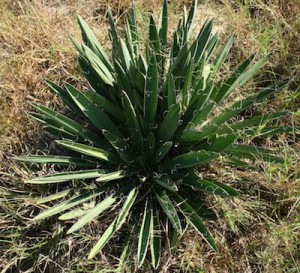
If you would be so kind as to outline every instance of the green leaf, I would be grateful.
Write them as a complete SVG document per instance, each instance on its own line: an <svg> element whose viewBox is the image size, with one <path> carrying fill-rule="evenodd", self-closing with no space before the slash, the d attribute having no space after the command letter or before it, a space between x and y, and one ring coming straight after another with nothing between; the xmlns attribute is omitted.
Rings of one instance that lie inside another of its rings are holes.
<svg viewBox="0 0 300 273"><path fill-rule="evenodd" d="M149 197L146 199L146 203L143 218L139 236L138 245L137 255L138 259L138 267L141 267L146 257L147 251L149 244L151 234L151 230L153 230L153 212L152 201Z"/></svg>
<svg viewBox="0 0 300 273"><path fill-rule="evenodd" d="M221 66L226 58L228 54L230 49L231 49L232 45L233 44L235 35L232 35L227 41L221 49L216 58L214 62L214 73L216 74L219 70Z"/></svg>
<svg viewBox="0 0 300 273"><path fill-rule="evenodd" d="M117 32L117 30L113 16L110 8L109 7L107 13L108 15L110 27L110 37L112 42L113 50L112 49L113 54L117 54L118 53L119 43L120 43L119 40ZM117 55L116 57L118 57Z"/></svg>
<svg viewBox="0 0 300 273"><path fill-rule="evenodd" d="M175 182L174 182L168 174L161 174L157 175L157 177L153 175L153 178L155 182L164 188L173 192L179 191L178 190L178 189Z"/></svg>
<svg viewBox="0 0 300 273"><path fill-rule="evenodd" d="M91 202L91 203L87 205L85 204L82 206L85 208L77 208L73 210L67 212L59 216L58 219L64 221L75 219L80 217L86 214L87 213L94 207L95 203L96 202ZM83 206L86 205L86 207Z"/></svg>
<svg viewBox="0 0 300 273"><path fill-rule="evenodd" d="M96 180L98 182L103 182L115 180L121 179L123 178L132 176L136 174L137 173L125 170L121 170L113 172L109 173L106 173L99 176Z"/></svg>
<svg viewBox="0 0 300 273"><path fill-rule="evenodd" d="M195 110L194 115L191 120L186 126L181 136L181 141L184 142L192 142L198 140L198 132L202 129L198 127L197 126L204 122L208 117L211 112L214 108L215 106L215 102L211 102L204 107L200 110L196 112Z"/></svg>
<svg viewBox="0 0 300 273"><path fill-rule="evenodd" d="M155 52L156 52L157 62L160 63L161 59L161 52L160 39L153 16L151 14L150 16L149 31L149 35L150 43Z"/></svg>
<svg viewBox="0 0 300 273"><path fill-rule="evenodd" d="M116 155L115 154L105 150L87 145L74 142L66 140L60 140L62 141L57 141L58 144L70 150L72 150L83 154L109 162L113 164L120 164L121 162L120 158Z"/></svg>
<svg viewBox="0 0 300 273"><path fill-rule="evenodd" d="M178 104L173 104L168 111L161 125L160 126L156 136L158 141L161 142L165 142L170 140L173 136L178 126L180 118L180 105Z"/></svg>
<svg viewBox="0 0 300 273"><path fill-rule="evenodd" d="M70 194L72 191L72 189L69 189L59 192L56 193L39 199L35 202L38 204L42 204L45 203L59 199L63 198Z"/></svg>
<svg viewBox="0 0 300 273"><path fill-rule="evenodd" d="M95 134L83 126L69 118L68 118L61 114L41 105L32 102L32 106L36 108L39 111L47 117L44 120L47 124L49 119L49 122L50 126L54 126L55 127L59 130L65 130L66 132L70 132L71 134L75 134L85 139L91 140L97 146L102 148L106 147L106 144Z"/></svg>
<svg viewBox="0 0 300 273"><path fill-rule="evenodd" d="M137 188L133 188L128 195L122 208L118 216L111 224L104 233L101 237L100 239L92 249L88 257L88 259L92 259L105 245L111 238L117 230L119 230L122 226L124 222L125 222L131 208L138 194L138 192Z"/></svg>
<svg viewBox="0 0 300 273"><path fill-rule="evenodd" d="M163 6L160 14L159 23L159 35L162 47L163 45L163 48L166 44L167 40L168 22L168 5L167 0L164 0Z"/></svg>
<svg viewBox="0 0 300 273"><path fill-rule="evenodd" d="M202 151L191 151L187 153L177 156L174 158L168 161L162 163L160 167L162 170L179 169L185 168L194 167L207 162L213 159L218 156L218 154L214 152L206 151L200 150Z"/></svg>
<svg viewBox="0 0 300 273"><path fill-rule="evenodd" d="M125 120L123 114L122 110L117 106L106 98L92 90L88 90L84 92L84 95L88 98L94 103L98 106L102 108L108 113L120 120L123 121Z"/></svg>
<svg viewBox="0 0 300 273"><path fill-rule="evenodd" d="M133 161L136 157L136 156L133 150L133 147L129 147L129 145L126 141L126 140L112 133L105 130L102 131L104 136L116 150L121 159L128 163Z"/></svg>
<svg viewBox="0 0 300 273"><path fill-rule="evenodd" d="M194 227L200 234L207 243L216 251L218 251L215 243L214 240L209 232L205 226L202 220L194 209L189 205L187 201L183 199L179 194L173 193L172 197L176 202L178 206L186 217L187 219Z"/></svg>
<svg viewBox="0 0 300 273"><path fill-rule="evenodd" d="M274 156L276 155L273 155L274 151L261 147L249 145L239 144L230 144L222 153L226 155L232 155L236 157L243 158L247 158L252 160L261 159L265 161L268 161L280 163L284 163L284 159Z"/></svg>
<svg viewBox="0 0 300 273"><path fill-rule="evenodd" d="M76 206L86 202L98 196L108 189L109 185L103 185L96 190L81 194L73 197L68 200L54 206L44 211L35 217L33 220L41 220L52 216Z"/></svg>
<svg viewBox="0 0 300 273"><path fill-rule="evenodd" d="M83 113L81 111L73 100L69 93L64 89L57 85L53 82L47 79L45 79L46 84L50 87L50 89L60 96L67 105L73 110L80 115Z"/></svg>
<svg viewBox="0 0 300 273"><path fill-rule="evenodd" d="M182 230L180 220L178 216L177 212L166 192L161 189L160 187L156 187L155 190L155 194L156 198L160 205L162 209L165 213L172 224L175 230L180 234L182 234Z"/></svg>
<svg viewBox="0 0 300 273"><path fill-rule="evenodd" d="M217 136L215 139L211 140L210 139L206 140L206 142L196 146L195 150L203 150L217 152L221 152L234 142L237 139L238 135L234 134L227 134L225 135Z"/></svg>
<svg viewBox="0 0 300 273"><path fill-rule="evenodd" d="M81 180L95 178L99 177L101 174L105 173L105 170L97 169L93 169L95 170L81 170L77 171L61 172L54 173L54 174L37 177L29 180L25 180L24 183L38 184L59 183L68 181L72 180L76 180L80 179Z"/></svg>
<svg viewBox="0 0 300 273"><path fill-rule="evenodd" d="M93 67L94 70L97 75L101 79L103 83L108 85L113 86L114 82L114 80L113 76L110 71L109 71L105 65L93 51L88 47L84 45L82 45L82 49L84 53L84 54L82 57L88 61L89 65Z"/></svg>
<svg viewBox="0 0 300 273"><path fill-rule="evenodd" d="M97 163L87 161L83 159L70 156L66 156L48 155L43 156L41 155L34 155L28 156L22 155L24 156L20 156L13 158L20 161L35 163L42 164L52 164L64 166L86 167L95 167Z"/></svg>
<svg viewBox="0 0 300 273"><path fill-rule="evenodd" d="M260 60L256 63L251 66L252 60L254 59L255 55L249 58L243 63L239 66L237 70L223 83L218 90L213 92L216 93L216 97L214 98L217 103L219 103L224 99L230 95L235 89L242 85L255 75L258 71L262 68L266 61L266 59L264 58ZM218 88L218 84L216 85L217 87L215 88Z"/></svg>
<svg viewBox="0 0 300 273"><path fill-rule="evenodd" d="M182 107L185 111L189 103L190 99L190 86L192 81L193 73L193 61L191 61L188 65L186 73L184 78L184 82L182 92Z"/></svg>
<svg viewBox="0 0 300 273"><path fill-rule="evenodd" d="M173 143L171 141L167 141L169 142L166 142L159 148L155 157L155 162L160 162L168 153L172 147Z"/></svg>
<svg viewBox="0 0 300 273"><path fill-rule="evenodd" d="M224 196L230 196L228 195L235 196L239 194L235 191L235 190L228 186L224 185L224 188L221 183L215 182L200 178L195 172L189 172L183 175L177 174L172 175L172 179L178 184L183 184L188 186L195 190L198 190L212 194Z"/></svg>
<svg viewBox="0 0 300 273"><path fill-rule="evenodd" d="M155 55L152 55L150 62L148 66L146 80L146 84L144 96L144 119L146 128L147 128L151 130L154 122L157 108L158 98L158 92L159 88L158 83L158 76L157 65Z"/></svg>
<svg viewBox="0 0 300 273"><path fill-rule="evenodd" d="M211 34L213 22L212 18L211 20L207 20L204 24L197 38L193 43L191 46L190 51L192 55L192 59L194 60L195 66L199 64L200 61L205 53L205 51L209 43L209 38Z"/></svg>
<svg viewBox="0 0 300 273"><path fill-rule="evenodd" d="M247 119L229 124L224 125L220 127L217 131L218 134L230 133L236 130L244 130L252 126L257 126L254 128L257 128L266 123L274 119L277 119L282 117L288 114L288 111L282 111L284 112L266 113L268 114L257 115Z"/></svg>
<svg viewBox="0 0 300 273"><path fill-rule="evenodd" d="M124 43L123 39L120 39L120 54L121 62L123 69L129 72L131 66L133 62L129 51L127 47L125 41Z"/></svg>
<svg viewBox="0 0 300 273"><path fill-rule="evenodd" d="M255 93L255 94L244 99L239 100L233 104L228 108L225 109L222 113L217 116L210 122L202 128L202 130L198 132L198 139L201 139L213 134L219 129L222 124L228 121L233 117L237 115L246 109L254 104L259 102L278 91L287 86L290 80L284 80L272 85L268 86L264 88L259 92Z"/></svg>
<svg viewBox="0 0 300 273"><path fill-rule="evenodd" d="M98 107L87 97L81 92L73 86L69 84L66 84L66 86L75 103L76 103L86 117L100 130L104 129L109 130L115 133L120 134L118 129L114 124L102 110Z"/></svg>
<svg viewBox="0 0 300 273"><path fill-rule="evenodd" d="M152 266L155 268L153 269L157 269L158 266L160 261L161 249L161 242L160 227L159 216L159 212L156 207L153 199L152 198L153 206L153 222L152 229L150 232L151 235L150 240L150 247L152 262Z"/></svg>
<svg viewBox="0 0 300 273"><path fill-rule="evenodd" d="M110 196L106 198L100 202L93 208L91 209L73 225L72 226L68 231L67 234L73 233L84 226L89 223L97 217L102 213L109 208L118 200L119 196L117 195L110 195Z"/></svg>
<svg viewBox="0 0 300 273"><path fill-rule="evenodd" d="M141 131L140 124L139 124L137 116L133 106L127 94L123 91L122 94L122 103L126 120L127 124L127 127L139 152L143 152L144 148L143 147L143 137Z"/></svg>
<svg viewBox="0 0 300 273"><path fill-rule="evenodd" d="M81 29L82 35L83 40L88 47L98 56L107 68L111 71L113 71L113 67L109 60L109 59L102 47L100 45L92 31L83 19L78 15L77 16L78 22Z"/></svg>

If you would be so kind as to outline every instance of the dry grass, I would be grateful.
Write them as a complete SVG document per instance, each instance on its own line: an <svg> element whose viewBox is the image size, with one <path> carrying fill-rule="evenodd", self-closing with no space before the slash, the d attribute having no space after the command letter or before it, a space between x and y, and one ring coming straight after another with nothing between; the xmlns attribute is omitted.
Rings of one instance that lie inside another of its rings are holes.
<svg viewBox="0 0 300 273"><path fill-rule="evenodd" d="M116 238L97 261L86 261L86 253L95 239L104 227L97 221L75 236L66 236L64 227L53 219L45 223L36 224L30 221L40 208L35 205L33 198L47 191L49 188L27 187L22 182L22 178L30 174L30 170L16 164L12 159L13 154L33 152L39 149L46 151L50 142L49 136L42 134L40 127L29 119L26 113L31 110L29 102L39 102L59 109L63 107L58 99L47 90L42 80L47 77L58 83L67 81L80 85L85 84L76 63L76 54L69 40L70 33L79 39L79 30L76 23L75 14L81 14L94 29L103 46L106 47L107 35L107 23L104 15L108 1L19 0L0 0L0 96L0 271L5 272L132 272L134 269L117 269L119 243ZM193 231L188 231L176 250L166 251L163 258L165 263L160 272L296 272L300 272L299 240L300 230L299 216L300 210L300 159L300 142L297 136L286 135L281 137L266 139L266 145L277 146L288 161L285 165L260 165L265 171L260 174L250 170L244 171L231 168L225 165L211 166L211 173L237 188L241 193L240 198L227 200L211 197L207 199L218 215L218 220L207 222L220 247L220 254L215 254L209 251L201 239ZM205 17L216 17L216 28L222 32L222 38L226 38L231 32L236 32L236 42L224 69L225 74L240 61L254 52L270 52L270 60L265 69L255 81L259 85L263 85L265 81L272 81L287 77L294 77L294 82L289 89L260 106L267 110L287 109L291 111L290 119L281 121L286 124L299 124L300 118L299 106L300 80L300 2L296 0L253 0L249 1L229 0L215 0L199 6L200 11L197 21L202 22ZM161 1L157 0L136 1L140 11L139 16L141 20L145 12L157 12ZM128 0L113 1L113 13L121 23L125 11L132 3ZM177 20L181 3L190 1L175 1L170 4L171 16L171 29ZM145 265L144 272L150 272L151 268Z"/></svg>

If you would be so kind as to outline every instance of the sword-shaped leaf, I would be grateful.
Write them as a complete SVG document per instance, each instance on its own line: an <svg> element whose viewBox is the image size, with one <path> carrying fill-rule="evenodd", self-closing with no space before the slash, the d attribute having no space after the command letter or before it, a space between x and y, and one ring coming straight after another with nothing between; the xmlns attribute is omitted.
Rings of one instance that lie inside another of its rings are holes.
<svg viewBox="0 0 300 273"><path fill-rule="evenodd" d="M141 128L135 111L133 106L127 94L123 91L122 96L122 103L124 111L125 118L128 126L127 127L132 137L135 144L139 151L139 152L143 152L144 148L143 147L143 137L141 132Z"/></svg>
<svg viewBox="0 0 300 273"><path fill-rule="evenodd" d="M112 206L119 198L119 196L117 195L111 195L109 196L100 202L93 208L91 209L74 224L72 226L68 231L67 234L73 233L74 232L81 228L92 221L93 220L106 210Z"/></svg>
<svg viewBox="0 0 300 273"><path fill-rule="evenodd" d="M95 178L99 177L101 174L105 173L105 170L93 169L95 170L82 170L78 171L60 172L49 175L42 176L34 178L29 180L25 180L25 183L38 184L59 183L68 181L82 179L80 180Z"/></svg>
<svg viewBox="0 0 300 273"><path fill-rule="evenodd" d="M113 164L120 164L121 162L119 157L115 154L111 152L98 148L87 145L74 142L66 140L60 140L62 141L57 141L58 144L66 148L83 154L109 162Z"/></svg>
<svg viewBox="0 0 300 273"><path fill-rule="evenodd" d="M83 93L91 100L91 101L101 108L102 108L110 114L116 118L122 121L124 121L125 120L123 114L123 113L120 108L113 103L109 100L103 96L91 90L88 90Z"/></svg>
<svg viewBox="0 0 300 273"><path fill-rule="evenodd" d="M156 60L155 55L152 55L150 62L148 66L146 79L146 83L144 95L144 116L145 126L148 130L150 129L151 131L154 122L157 108L158 100L158 92L159 88L158 77L157 64Z"/></svg>
<svg viewBox="0 0 300 273"><path fill-rule="evenodd" d="M163 162L160 166L161 169L164 170L179 169L193 167L207 162L213 159L218 156L218 154L214 152L206 151L200 150L202 151L191 151L187 153L177 156L169 161Z"/></svg>
<svg viewBox="0 0 300 273"><path fill-rule="evenodd" d="M178 126L180 118L180 105L178 104L173 104L168 111L161 125L160 126L156 136L158 141L161 142L165 142L170 140L173 136Z"/></svg>
<svg viewBox="0 0 300 273"><path fill-rule="evenodd" d="M161 43L161 44L163 48L166 44L167 40L168 22L168 7L167 0L164 0L163 6L160 14L159 23L159 36Z"/></svg>
<svg viewBox="0 0 300 273"><path fill-rule="evenodd" d="M161 240L160 227L159 216L159 212L156 207L153 199L152 198L153 206L153 223L152 228L153 228L150 232L151 236L150 241L150 248L152 261L152 265L156 270L158 266L160 261L161 249Z"/></svg>
<svg viewBox="0 0 300 273"><path fill-rule="evenodd" d="M63 198L70 194L72 191L72 189L69 189L59 192L56 193L39 199L35 202L38 204L42 204L59 199Z"/></svg>
<svg viewBox="0 0 300 273"><path fill-rule="evenodd" d="M170 199L164 190L163 191L160 187L156 187L155 190L155 194L156 198L162 209L167 216L175 230L180 234L182 234L182 229L179 217L175 208Z"/></svg>
<svg viewBox="0 0 300 273"><path fill-rule="evenodd" d="M119 213L118 217L114 220L101 237L100 239L92 249L88 257L90 259L92 259L105 245L111 238L114 234L114 233L120 229L125 221L134 202L138 194L138 192L137 188L133 188L130 192L127 197L123 206Z"/></svg>
<svg viewBox="0 0 300 273"><path fill-rule="evenodd" d="M68 84L66 86L75 103L76 103L86 117L100 130L104 129L112 131L112 132L120 134L118 129L116 126L102 110L93 103L90 99L77 89L73 86Z"/></svg>
<svg viewBox="0 0 300 273"><path fill-rule="evenodd" d="M160 162L168 153L172 147L173 143L171 141L167 141L169 142L166 142L159 148L157 153L155 157L155 162Z"/></svg>
<svg viewBox="0 0 300 273"><path fill-rule="evenodd" d="M92 31L83 19L78 15L77 16L78 22L81 29L82 35L83 40L88 47L98 56L107 68L111 71L113 71L113 67L108 57L103 49L100 45L93 32Z"/></svg>
<svg viewBox="0 0 300 273"><path fill-rule="evenodd" d="M161 186L173 192L179 191L176 184L168 174L163 174L156 177L154 177L154 181Z"/></svg>
<svg viewBox="0 0 300 273"><path fill-rule="evenodd" d="M121 179L123 178L132 176L136 174L136 172L133 172L125 170L121 170L117 171L109 173L105 173L99 176L96 180L98 182L103 182L115 180Z"/></svg>
<svg viewBox="0 0 300 273"><path fill-rule="evenodd" d="M97 164L93 162L90 162L81 158L78 158L70 156L66 156L48 155L43 156L41 155L35 155L27 156L23 155L25 156L20 156L13 158L20 161L33 163L44 164L52 164L64 166L68 166L72 165L78 167L95 167Z"/></svg>
<svg viewBox="0 0 300 273"><path fill-rule="evenodd" d="M200 178L196 173L192 172L191 172L186 175L174 174L176 175L171 176L175 182L180 184L180 183L188 186L195 190L199 190L205 192L217 195L226 196L230 196L228 195L235 196L239 194L232 188L226 185L223 186L223 184L215 182Z"/></svg>
<svg viewBox="0 0 300 273"><path fill-rule="evenodd" d="M274 155L274 151L261 147L249 145L241 144L230 144L222 153L235 156L235 157L252 159L253 160L261 158L265 161L277 162L278 163L283 163L284 161L283 159L278 157Z"/></svg>
<svg viewBox="0 0 300 273"><path fill-rule="evenodd" d="M141 227L139 235L138 246L137 254L138 262L138 267L141 267L145 259L149 244L151 233L153 229L153 211L152 202L151 198L148 197L146 200L145 208Z"/></svg>
<svg viewBox="0 0 300 273"><path fill-rule="evenodd" d="M54 121L55 125L58 129L62 129L73 134L75 134L85 139L91 140L93 143L102 148L106 146L106 144L95 134L83 126L69 118L68 118L61 114L55 111L48 109L48 108L38 104L34 103L32 103L33 108L34 107L43 114L50 119L50 126L54 125L53 124L52 121ZM47 123L47 118L43 120Z"/></svg>
<svg viewBox="0 0 300 273"><path fill-rule="evenodd" d="M52 216L64 211L81 204L86 202L98 196L104 192L108 189L109 185L104 185L93 191L89 192L78 195L71 198L44 211L35 217L33 220L41 220Z"/></svg>
<svg viewBox="0 0 300 273"><path fill-rule="evenodd" d="M190 206L186 200L182 198L179 194L173 193L172 197L176 202L178 206L186 217L187 219L194 227L200 234L207 243L216 251L218 251L215 243L214 240L209 232L205 226L202 220L195 210Z"/></svg>

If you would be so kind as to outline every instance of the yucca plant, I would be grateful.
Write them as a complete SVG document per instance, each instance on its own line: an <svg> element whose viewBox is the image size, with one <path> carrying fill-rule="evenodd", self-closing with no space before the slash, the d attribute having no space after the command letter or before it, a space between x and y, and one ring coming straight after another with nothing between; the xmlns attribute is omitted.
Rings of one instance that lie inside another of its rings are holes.
<svg viewBox="0 0 300 273"><path fill-rule="evenodd" d="M48 208L33 219L40 220L59 214L59 220L77 219L67 233L73 233L107 212L116 214L115 218L91 250L88 258L93 258L121 228L127 232L126 251L133 249L134 234L137 238L137 265L142 266L149 248L153 267L158 268L164 227L168 222L174 234L181 235L188 224L192 225L213 249L218 249L202 220L208 213L199 194L205 193L223 196L236 196L238 191L220 182L207 180L204 171L210 162L220 157L230 164L241 167L247 167L257 159L274 162L282 162L271 149L243 144L245 139L290 131L294 128L268 126L269 121L283 117L288 112L277 112L257 115L242 120L242 112L287 86L288 80L262 88L245 98L236 98L231 102L230 95L255 75L264 65L266 58L259 59L254 54L241 64L228 78L219 80L219 71L234 41L233 36L214 54L219 38L218 33L212 34L213 20L207 20L196 38L190 43L191 32L197 4L195 0L189 12L185 12L172 37L168 42L168 4L164 1L158 25L150 15L149 40L141 44L138 31L135 6L127 17L123 39L118 34L114 19L109 9L110 37L113 47L110 59L82 18L78 17L84 43L80 44L72 38L74 44L79 53L78 61L90 86L82 92L68 82L62 88L49 80L45 81L55 93L59 95L72 112L72 118L36 103L31 104L38 111L29 114L44 125L45 129L61 140L55 140L67 155L46 155L18 156L18 160L34 163L48 164L69 167L56 173L30 179L26 183L39 184L62 183L62 190L37 202L44 203L60 199L60 203Z"/></svg>

